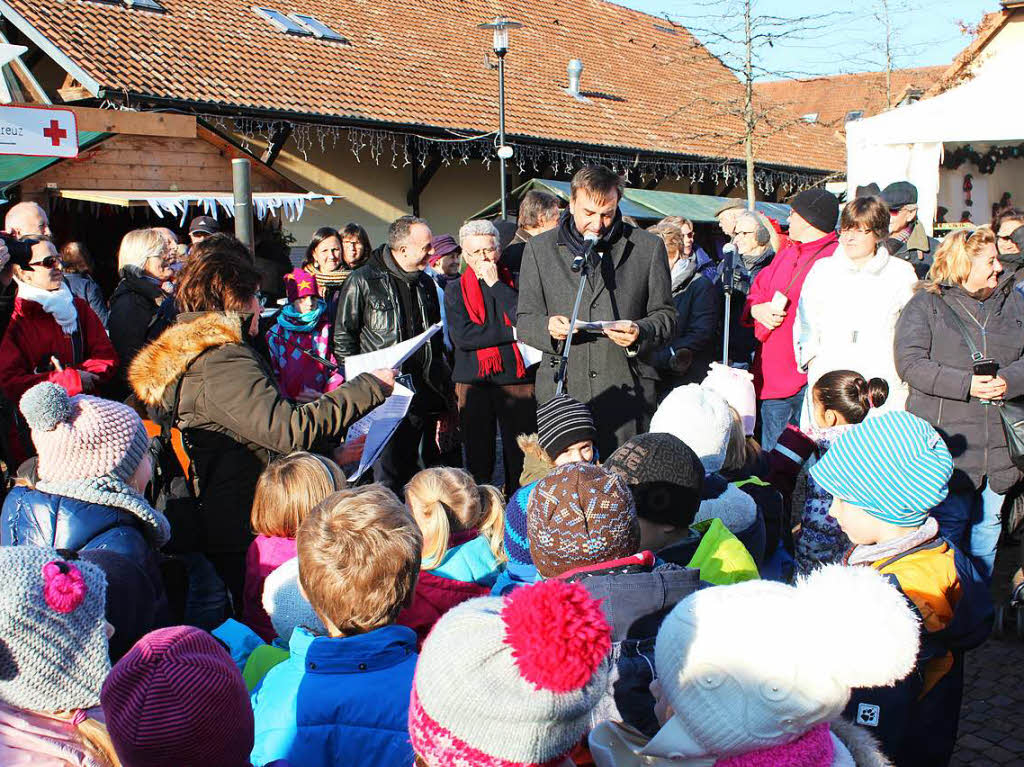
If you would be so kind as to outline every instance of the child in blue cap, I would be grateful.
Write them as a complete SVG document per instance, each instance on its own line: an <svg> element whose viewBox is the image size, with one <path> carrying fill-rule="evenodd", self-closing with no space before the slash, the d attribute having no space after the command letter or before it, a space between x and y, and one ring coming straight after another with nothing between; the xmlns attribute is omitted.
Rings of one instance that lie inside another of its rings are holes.
<svg viewBox="0 0 1024 767"><path fill-rule="evenodd" d="M895 687L855 690L846 713L858 724L872 729L897 767L912 765L948 765L955 745L963 687L963 654L986 639L992 627L992 606L986 587L966 556L940 536L937 522L928 512L945 498L954 463L941 435L925 420L900 410L870 418L843 434L810 472L814 480L834 497L831 513L854 545L842 559L847 566L869 566L885 574L914 606L921 620L921 649L915 671Z"/></svg>

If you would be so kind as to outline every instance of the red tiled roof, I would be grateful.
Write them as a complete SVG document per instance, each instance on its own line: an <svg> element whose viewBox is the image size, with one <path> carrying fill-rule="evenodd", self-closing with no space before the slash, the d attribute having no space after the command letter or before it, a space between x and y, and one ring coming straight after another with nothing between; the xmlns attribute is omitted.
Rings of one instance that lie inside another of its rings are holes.
<svg viewBox="0 0 1024 767"><path fill-rule="evenodd" d="M485 67L491 38L475 25L502 13L527 25L513 32L507 63L507 130L523 138L703 157L742 158L741 87L736 78L687 31L660 19L600 0L334 0L269 0L264 4L284 13L309 12L346 37L349 45L284 34L255 14L246 0L162 0L166 14L85 0L6 0L12 8L114 97L117 92L253 112L277 111L312 121L371 121L399 126L486 131L496 128L497 73ZM757 144L757 159L762 163L822 170L841 169L842 142L823 126L796 125L766 133ZM565 94L567 61L575 56L585 62L581 88L590 101L582 103Z"/></svg>
<svg viewBox="0 0 1024 767"><path fill-rule="evenodd" d="M757 94L788 108L796 117L816 113L818 124L836 129L843 130L846 116L850 111L861 110L864 117L874 116L888 108L886 97L885 72L865 72L807 79L783 80L757 83L755 87ZM891 94L894 106L910 87L926 91L947 69L943 66L929 67L894 70L891 74Z"/></svg>
<svg viewBox="0 0 1024 767"><path fill-rule="evenodd" d="M991 13L985 14L975 30L974 39L956 56L951 64L925 93L926 98L937 95L960 83L967 74L971 64L981 55L988 44L1003 28L1010 20L1019 8L1015 6Z"/></svg>

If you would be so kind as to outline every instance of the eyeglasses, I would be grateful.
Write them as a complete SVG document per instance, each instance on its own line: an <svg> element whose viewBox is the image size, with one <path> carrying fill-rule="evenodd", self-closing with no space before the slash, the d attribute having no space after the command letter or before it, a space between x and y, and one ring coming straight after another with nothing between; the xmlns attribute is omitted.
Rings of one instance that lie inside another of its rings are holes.
<svg viewBox="0 0 1024 767"><path fill-rule="evenodd" d="M890 216L895 216L899 214L902 210L903 206L897 207L890 207L889 210Z"/></svg>
<svg viewBox="0 0 1024 767"><path fill-rule="evenodd" d="M268 299L268 297L260 291L256 291L255 296L261 308L265 307Z"/></svg>
<svg viewBox="0 0 1024 767"><path fill-rule="evenodd" d="M757 233L754 231L744 231L736 230L734 234L738 236L739 235L752 235Z"/></svg>
<svg viewBox="0 0 1024 767"><path fill-rule="evenodd" d="M692 239L695 237L695 233L691 231L689 232L682 232L682 237L685 239Z"/></svg>
<svg viewBox="0 0 1024 767"><path fill-rule="evenodd" d="M473 251L470 251L470 255L477 256L485 256L494 255L498 253L497 248L493 247L489 247Z"/></svg>
<svg viewBox="0 0 1024 767"><path fill-rule="evenodd" d="M43 260L36 262L31 262L27 265L30 267L40 266L46 269L61 268L64 266L62 259L58 256L51 256L46 256Z"/></svg>

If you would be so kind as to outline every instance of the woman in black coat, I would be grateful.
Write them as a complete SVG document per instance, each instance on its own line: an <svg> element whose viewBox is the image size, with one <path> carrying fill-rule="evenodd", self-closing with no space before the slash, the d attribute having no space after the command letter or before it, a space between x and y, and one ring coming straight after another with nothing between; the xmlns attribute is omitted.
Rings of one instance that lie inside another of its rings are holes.
<svg viewBox="0 0 1024 767"><path fill-rule="evenodd" d="M506 496L517 489L524 459L516 438L536 431L536 403L534 393L535 368L528 369L514 337L518 297L511 273L502 263L498 232L490 221L476 220L461 226L459 239L467 267L461 278L451 281L445 289L446 318L454 351L454 379L467 467L477 484L490 484L494 472L496 429L501 430Z"/></svg>
<svg viewBox="0 0 1024 767"><path fill-rule="evenodd" d="M1011 463L997 402L1024 396L1024 297L1011 283L999 285L1000 267L993 232L987 228L949 234L936 252L928 279L904 308L895 328L896 370L911 388L906 410L929 421L945 439L955 462L948 498L932 511L944 536L971 556L982 577L990 581L1000 530L1000 513L1004 494L1021 479L1021 472ZM994 370L975 370L975 364L962 327Z"/></svg>
<svg viewBox="0 0 1024 767"><path fill-rule="evenodd" d="M696 255L692 253L688 258L683 255L683 231L674 224L663 222L647 230L657 235L665 242L671 279L672 300L676 310L676 322L675 331L669 343L655 351L650 360L661 376L658 389L659 397L676 386L691 383L699 383L706 376L711 361L715 359L719 323L718 319L719 303L716 289L711 281L696 270Z"/></svg>
<svg viewBox="0 0 1024 767"><path fill-rule="evenodd" d="M121 279L110 299L110 310L107 325L109 336L119 358L123 378L131 362L145 343L157 335L157 311L169 294L162 288L174 275L170 267L174 254L166 237L157 229L139 229L127 233L122 240L118 254L118 265Z"/></svg>

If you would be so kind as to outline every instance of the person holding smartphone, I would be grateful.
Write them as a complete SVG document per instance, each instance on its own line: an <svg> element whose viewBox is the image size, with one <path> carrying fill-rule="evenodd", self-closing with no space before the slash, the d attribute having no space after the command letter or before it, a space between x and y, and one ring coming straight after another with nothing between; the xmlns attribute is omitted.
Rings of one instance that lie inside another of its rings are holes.
<svg viewBox="0 0 1024 767"><path fill-rule="evenodd" d="M995 235L989 227L957 231L947 236L938 249L928 279L906 305L896 325L895 350L897 371L910 388L907 410L929 421L945 439L955 462L947 499L932 511L944 537L970 555L981 575L989 582L1001 528L1000 515L1004 494L1021 479L1021 473L1011 462L998 409L999 402L1024 395L1024 296L1018 291L1000 287L1001 264L998 258ZM974 359L964 335L966 331L981 357Z"/></svg>

